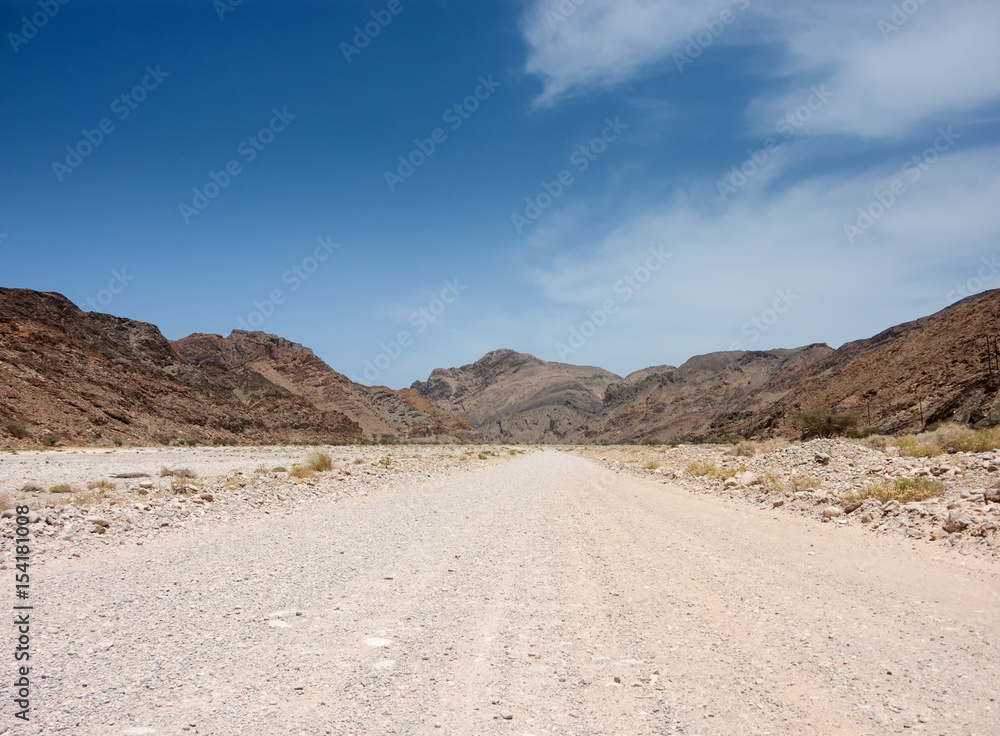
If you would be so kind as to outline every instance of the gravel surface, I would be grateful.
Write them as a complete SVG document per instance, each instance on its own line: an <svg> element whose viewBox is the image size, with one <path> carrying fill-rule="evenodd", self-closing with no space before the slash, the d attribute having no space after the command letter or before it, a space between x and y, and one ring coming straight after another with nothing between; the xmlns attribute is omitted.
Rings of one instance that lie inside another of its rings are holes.
<svg viewBox="0 0 1000 736"><path fill-rule="evenodd" d="M623 734L1000 734L997 679L1000 662L1000 578L993 559L954 554L900 537L878 537L859 527L785 515L683 490L667 481L617 473L592 461L554 450L471 462L407 449L409 468L339 481L337 469L276 499L277 477L252 478L223 492L182 529L115 531L52 543L47 561L32 571L32 722L11 728L16 734ZM11 703L12 657L5 658L3 702ZM195 449L171 458L197 468ZM227 461L244 450L209 450ZM13 727L13 706L6 705L0 720Z"/></svg>

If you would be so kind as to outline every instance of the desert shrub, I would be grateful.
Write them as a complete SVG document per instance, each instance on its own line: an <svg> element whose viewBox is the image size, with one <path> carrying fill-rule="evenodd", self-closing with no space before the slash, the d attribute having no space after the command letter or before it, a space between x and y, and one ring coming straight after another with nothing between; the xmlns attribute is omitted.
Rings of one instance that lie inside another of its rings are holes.
<svg viewBox="0 0 1000 736"><path fill-rule="evenodd" d="M787 488L786 484L780 475L772 472L758 473L758 477L764 487L769 490L782 492L788 489Z"/></svg>
<svg viewBox="0 0 1000 736"><path fill-rule="evenodd" d="M107 480L101 480L97 481L94 481L87 484L87 490L95 490L99 489L106 490L112 490L116 487L113 483Z"/></svg>
<svg viewBox="0 0 1000 736"><path fill-rule="evenodd" d="M858 416L851 414L834 412L822 410L804 410L794 415L794 421L803 432L803 439L828 438L844 434L848 431L857 427L859 420Z"/></svg>
<svg viewBox="0 0 1000 736"><path fill-rule="evenodd" d="M733 477L738 473L747 470L743 467L737 468L721 467L714 463L710 462L693 462L687 466L686 471L690 475L698 477L705 477L711 479L727 479Z"/></svg>
<svg viewBox="0 0 1000 736"><path fill-rule="evenodd" d="M287 472L291 477L302 478L312 478L317 475L316 471L308 467L297 465L293 465L291 469Z"/></svg>
<svg viewBox="0 0 1000 736"><path fill-rule="evenodd" d="M162 433L157 433L153 435L153 439L160 444L169 446L173 442L174 438L173 435Z"/></svg>
<svg viewBox="0 0 1000 736"><path fill-rule="evenodd" d="M921 501L940 496L944 490L944 484L939 481L921 477L922 478L905 478L872 484L860 491L849 492L842 499L844 503L851 503L869 498L874 498L884 503L891 500L895 500L904 503L915 501Z"/></svg>
<svg viewBox="0 0 1000 736"><path fill-rule="evenodd" d="M729 434L723 438L724 442L733 445L737 445L746 441L745 437L739 434Z"/></svg>
<svg viewBox="0 0 1000 736"><path fill-rule="evenodd" d="M757 448L753 443L744 441L734 446L731 450L727 451L727 455L743 457L753 457L757 452Z"/></svg>
<svg viewBox="0 0 1000 736"><path fill-rule="evenodd" d="M39 440L42 445L46 447L54 447L60 443L61 437L58 435L51 433L47 433L41 436Z"/></svg>
<svg viewBox="0 0 1000 736"><path fill-rule="evenodd" d="M723 438L715 436L711 436L713 437L708 437L705 441L705 443L710 444L726 444L726 440Z"/></svg>
<svg viewBox="0 0 1000 736"><path fill-rule="evenodd" d="M643 469L648 470L655 470L659 468L660 464L654 461L649 461L643 465Z"/></svg>
<svg viewBox="0 0 1000 736"><path fill-rule="evenodd" d="M663 443L660 440L654 437L647 437L641 440L640 445L649 446L657 446Z"/></svg>
<svg viewBox="0 0 1000 736"><path fill-rule="evenodd" d="M900 455L908 457L918 457L925 458L934 457L945 453L945 450L936 444L924 443L913 437L901 437L892 442L891 445L899 448Z"/></svg>
<svg viewBox="0 0 1000 736"><path fill-rule="evenodd" d="M877 427L867 427L861 430L855 429L851 430L846 433L846 437L853 439L864 439L871 436L884 434L883 430Z"/></svg>
<svg viewBox="0 0 1000 736"><path fill-rule="evenodd" d="M27 493L35 493L42 492L44 489L36 484L32 483L29 483L22 486L21 491Z"/></svg>
<svg viewBox="0 0 1000 736"><path fill-rule="evenodd" d="M234 440L227 438L218 438L213 438L212 443L213 446L230 446L236 444Z"/></svg>
<svg viewBox="0 0 1000 736"><path fill-rule="evenodd" d="M1000 425L984 429L971 431L967 430L954 438L948 444L957 451L977 453L1000 449Z"/></svg>
<svg viewBox="0 0 1000 736"><path fill-rule="evenodd" d="M284 472L288 472L286 467L282 466L276 466L271 469L271 472L278 473Z"/></svg>
<svg viewBox="0 0 1000 736"><path fill-rule="evenodd" d="M305 466L314 471L319 472L331 470L333 467L332 458L328 453L320 451L314 451L308 455L305 462Z"/></svg>
<svg viewBox="0 0 1000 736"><path fill-rule="evenodd" d="M171 469L166 467L162 467L160 473L159 472L160 477L168 477L185 478L189 479L197 477L197 473L189 468L183 468Z"/></svg>
<svg viewBox="0 0 1000 736"><path fill-rule="evenodd" d="M18 439L30 438L32 436L30 431L27 426L23 421L18 419L8 418L0 422L0 426L9 434Z"/></svg>
<svg viewBox="0 0 1000 736"><path fill-rule="evenodd" d="M884 435L873 435L863 439L863 444L872 449L885 451L893 440L892 437Z"/></svg>
<svg viewBox="0 0 1000 736"><path fill-rule="evenodd" d="M796 491L802 491L815 490L819 485L819 481L812 476L804 475L794 475L790 480L792 489Z"/></svg>
<svg viewBox="0 0 1000 736"><path fill-rule="evenodd" d="M58 484L50 487L49 489L49 493L59 494L64 493L73 493L75 490L71 485L67 484Z"/></svg>
<svg viewBox="0 0 1000 736"><path fill-rule="evenodd" d="M256 474L261 474L271 472L270 469L265 466L261 465L261 466L256 467L253 472Z"/></svg>

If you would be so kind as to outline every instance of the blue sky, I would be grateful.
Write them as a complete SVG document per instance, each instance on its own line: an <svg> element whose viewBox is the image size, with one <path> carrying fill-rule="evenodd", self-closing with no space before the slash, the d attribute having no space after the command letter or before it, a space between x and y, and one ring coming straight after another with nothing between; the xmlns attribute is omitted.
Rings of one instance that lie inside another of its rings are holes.
<svg viewBox="0 0 1000 736"><path fill-rule="evenodd" d="M228 333L242 324L309 345L334 368L361 382L404 387L438 367L463 365L500 346L622 373L718 350L843 343L943 308L965 294L1000 286L1000 5L972 0L783 2L763 0L563 0L471 3L446 0L339 2L45 0L0 5L0 133L0 284L62 293L83 308L153 322L172 340L194 332Z"/></svg>

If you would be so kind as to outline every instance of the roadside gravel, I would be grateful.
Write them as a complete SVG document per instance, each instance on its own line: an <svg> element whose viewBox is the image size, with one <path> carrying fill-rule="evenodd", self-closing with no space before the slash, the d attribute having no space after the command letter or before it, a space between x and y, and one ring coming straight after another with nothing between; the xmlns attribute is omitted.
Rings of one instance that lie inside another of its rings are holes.
<svg viewBox="0 0 1000 736"><path fill-rule="evenodd" d="M13 733L64 734L671 734L993 734L1000 730L996 687L1000 636L1000 585L995 561L974 557L942 557L931 547L900 538L879 538L858 527L783 516L685 491L660 479L628 477L562 451L461 463L430 477L413 472L371 479L366 491L332 497L324 493L243 509L233 521L206 519L171 533L57 550L34 576L35 613L33 723ZM309 492L345 482L327 479ZM8 658L4 673L5 689L13 676Z"/></svg>

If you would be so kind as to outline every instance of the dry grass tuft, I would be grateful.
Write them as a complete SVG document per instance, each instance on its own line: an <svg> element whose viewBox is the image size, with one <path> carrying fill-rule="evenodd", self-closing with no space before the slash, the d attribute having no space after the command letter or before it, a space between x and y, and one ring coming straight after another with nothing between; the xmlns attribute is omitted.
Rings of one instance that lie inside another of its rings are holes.
<svg viewBox="0 0 1000 736"><path fill-rule="evenodd" d="M655 461L649 461L643 465L643 469L648 470L655 470L659 468L660 464Z"/></svg>
<svg viewBox="0 0 1000 736"><path fill-rule="evenodd" d="M793 491L806 491L818 489L819 481L814 477L806 475L794 475L790 480Z"/></svg>
<svg viewBox="0 0 1000 736"><path fill-rule="evenodd" d="M937 444L921 442L918 438L906 436L908 437L902 437L892 442L892 446L898 447L900 456L920 458L927 458L945 454L945 450Z"/></svg>
<svg viewBox="0 0 1000 736"><path fill-rule="evenodd" d="M98 481L94 481L87 484L87 490L115 490L115 485L111 482L107 480L100 480Z"/></svg>
<svg viewBox="0 0 1000 736"><path fill-rule="evenodd" d="M957 451L979 453L1000 449L1000 425L980 430L968 430L952 439L948 444Z"/></svg>
<svg viewBox="0 0 1000 736"><path fill-rule="evenodd" d="M193 479L197 477L197 473L189 468L183 468L171 469L166 467L162 467L160 473L159 472L160 477L169 477Z"/></svg>
<svg viewBox="0 0 1000 736"><path fill-rule="evenodd" d="M904 503L926 500L940 496L944 490L944 483L926 478L903 478L892 482L883 482L870 485L863 490L846 494L842 500L846 504L869 498L874 498L884 503L891 500L895 500Z"/></svg>
<svg viewBox="0 0 1000 736"><path fill-rule="evenodd" d="M289 476L297 478L314 478L318 474L312 468L298 465L293 465L291 469L288 472Z"/></svg>
<svg viewBox="0 0 1000 736"><path fill-rule="evenodd" d="M721 467L712 462L693 462L687 466L686 471L690 475L698 477L705 477L711 479L726 479L734 477L737 474L746 470L742 465L738 468Z"/></svg>
<svg viewBox="0 0 1000 736"><path fill-rule="evenodd" d="M757 448L755 444L751 442L739 442L736 446L726 452L726 455L742 457L751 457L757 454Z"/></svg>
<svg viewBox="0 0 1000 736"><path fill-rule="evenodd" d="M332 457L327 453L320 451L314 451L307 456L304 466L316 472L330 471L333 467Z"/></svg>
<svg viewBox="0 0 1000 736"><path fill-rule="evenodd" d="M73 493L77 490L74 487L68 484L58 484L50 487L49 489L49 493L57 494L68 493Z"/></svg>

